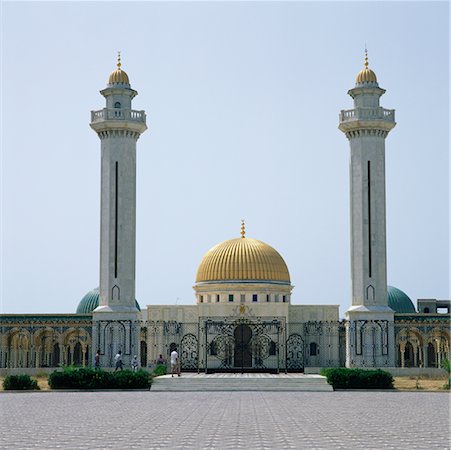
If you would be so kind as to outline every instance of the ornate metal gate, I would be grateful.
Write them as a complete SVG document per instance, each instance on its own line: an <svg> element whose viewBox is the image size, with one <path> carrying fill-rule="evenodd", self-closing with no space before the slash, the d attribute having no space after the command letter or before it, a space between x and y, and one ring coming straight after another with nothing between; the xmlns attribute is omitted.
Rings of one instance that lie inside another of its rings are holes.
<svg viewBox="0 0 451 450"><path fill-rule="evenodd" d="M184 335L181 341L181 370L198 370L198 341L197 337L193 334L189 333L189 334Z"/></svg>
<svg viewBox="0 0 451 450"><path fill-rule="evenodd" d="M292 371L302 371L304 368L304 340L300 334L294 333L289 336L287 340L286 347L286 369Z"/></svg>
<svg viewBox="0 0 451 450"><path fill-rule="evenodd" d="M223 319L206 319L203 323L205 356L205 371L269 371L278 372L283 361L280 355L280 346L283 345L284 322L278 318L271 319L242 317L232 317Z"/></svg>

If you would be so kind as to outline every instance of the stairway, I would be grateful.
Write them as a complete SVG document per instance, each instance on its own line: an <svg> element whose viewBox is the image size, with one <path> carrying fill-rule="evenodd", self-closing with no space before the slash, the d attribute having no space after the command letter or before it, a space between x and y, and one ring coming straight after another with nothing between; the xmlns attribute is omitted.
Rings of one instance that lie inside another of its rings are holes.
<svg viewBox="0 0 451 450"><path fill-rule="evenodd" d="M214 391L323 391L333 391L332 386L328 384L325 377L318 375L294 374L243 373L219 373L211 374L183 373L180 377L168 375L161 376L154 379L152 386L151 391L171 391L175 392Z"/></svg>

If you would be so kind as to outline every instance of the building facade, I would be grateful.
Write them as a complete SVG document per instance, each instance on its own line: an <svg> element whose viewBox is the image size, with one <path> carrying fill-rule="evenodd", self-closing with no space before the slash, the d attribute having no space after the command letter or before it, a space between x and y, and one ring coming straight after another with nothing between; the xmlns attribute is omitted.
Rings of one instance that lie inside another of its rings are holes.
<svg viewBox="0 0 451 450"><path fill-rule="evenodd" d="M364 67L357 75L355 87L348 92L354 101L354 109L340 111L339 129L344 132L350 143L350 186L352 298L344 319L339 319L339 305L304 305L291 302L293 289L288 268L281 255L267 243L246 236L245 226L242 221L240 236L220 243L206 253L199 265L194 286L195 300L192 305L150 305L141 309L135 297L136 145L138 138L147 129L145 112L132 110L132 100L138 93L131 88L128 76L122 69L119 56L117 67L110 75L107 87L100 93L107 99L105 108L91 113L91 126L101 140L101 235L99 287L87 293L79 303L75 314L0 315L0 368L35 368L68 365L92 366L95 352L101 355L101 367L112 367L114 355L120 350L126 365L138 354L143 367L149 367L161 355L167 359L174 348L180 353L182 371L301 371L311 368L343 366L354 367L438 367L450 352L450 300L418 300L418 313L410 299L402 290L387 285L385 198L385 138L395 125L394 111L382 108L378 101L385 91L379 87L375 73L369 67L366 55Z"/></svg>

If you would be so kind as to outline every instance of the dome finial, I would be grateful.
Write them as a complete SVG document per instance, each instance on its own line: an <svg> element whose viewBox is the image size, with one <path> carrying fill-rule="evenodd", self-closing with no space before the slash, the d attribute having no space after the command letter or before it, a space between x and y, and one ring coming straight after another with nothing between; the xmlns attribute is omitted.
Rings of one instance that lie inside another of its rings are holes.
<svg viewBox="0 0 451 450"><path fill-rule="evenodd" d="M130 84L129 79L127 73L123 70L121 68L121 53L119 50L117 53L117 67L110 75L108 84L110 85L115 84L128 85Z"/></svg>
<svg viewBox="0 0 451 450"><path fill-rule="evenodd" d="M365 43L365 49L364 68L357 74L356 81L356 85L360 85L363 83L377 83L377 79L376 75L373 70L372 70L367 66L369 66L368 57L368 51Z"/></svg>
<svg viewBox="0 0 451 450"><path fill-rule="evenodd" d="M243 218L241 221L241 231L240 233L242 238L245 238L245 222Z"/></svg>

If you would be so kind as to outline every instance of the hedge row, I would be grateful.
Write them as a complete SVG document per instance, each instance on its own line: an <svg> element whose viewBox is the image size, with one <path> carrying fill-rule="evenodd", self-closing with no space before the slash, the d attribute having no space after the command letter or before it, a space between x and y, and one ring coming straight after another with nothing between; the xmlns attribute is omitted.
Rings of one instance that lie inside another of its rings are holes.
<svg viewBox="0 0 451 450"><path fill-rule="evenodd" d="M48 382L51 389L149 389L152 382L152 377L148 372L141 370L134 372L130 370L126 370L114 372L110 372L88 368L66 368L62 371L55 371L49 375Z"/></svg>
<svg viewBox="0 0 451 450"><path fill-rule="evenodd" d="M10 375L6 376L3 382L3 386L4 390L38 390L40 389L38 385L36 380L32 378L28 375L23 374L21 375Z"/></svg>
<svg viewBox="0 0 451 450"><path fill-rule="evenodd" d="M320 370L322 375L327 377L327 382L332 385L334 389L393 389L393 378L391 374L380 369L374 370L370 370L343 368L329 368Z"/></svg>
<svg viewBox="0 0 451 450"><path fill-rule="evenodd" d="M165 364L158 364L153 371L153 375L154 377L164 375L167 373L167 368Z"/></svg>

